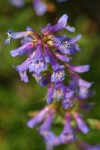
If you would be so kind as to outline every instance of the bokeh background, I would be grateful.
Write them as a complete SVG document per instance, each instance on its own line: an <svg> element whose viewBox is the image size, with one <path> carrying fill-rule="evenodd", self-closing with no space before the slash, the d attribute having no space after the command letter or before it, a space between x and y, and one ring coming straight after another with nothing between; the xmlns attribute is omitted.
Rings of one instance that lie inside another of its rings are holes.
<svg viewBox="0 0 100 150"><path fill-rule="evenodd" d="M33 110L41 109L46 104L43 100L46 93L47 88L45 87L41 88L29 74L30 82L26 84L20 81L19 77L12 65L17 65L21 63L26 57L20 57L12 58L10 55L10 50L14 49L20 46L20 41L18 40L13 41L10 45L5 45L4 42L7 37L6 33L8 29L12 29L15 32L22 31L26 30L26 27L29 26L33 28L36 32L40 32L42 26L45 26L48 22L55 23L62 14L67 13L69 16L68 24L76 28L76 33L70 33L64 30L60 34L65 34L72 37L80 33L82 34L82 39L78 43L81 49L81 52L76 54L73 59L73 64L79 65L90 64L91 68L89 72L81 76L88 81L94 81L93 89L95 89L96 93L93 97L88 100L91 101L95 104L92 109L85 114L90 118L95 118L96 119L91 121L100 120L100 27L100 0L69 0L63 3L58 3L54 0L49 0L49 12L47 12L42 16L37 16L34 11L32 4L32 0L25 0L25 6L22 8L17 8L11 5L8 0L0 0L0 150L45 150L45 145L42 138L36 129L29 129L26 125L26 123L29 119L32 114ZM100 143L100 123L96 127L92 127L91 131L88 135L84 135L80 133L79 136L80 140L84 139L87 142L93 144ZM77 150L72 143L71 145L66 145L55 147L55 150L61 150L59 149L68 150ZM58 125L53 129L59 130L62 126Z"/></svg>

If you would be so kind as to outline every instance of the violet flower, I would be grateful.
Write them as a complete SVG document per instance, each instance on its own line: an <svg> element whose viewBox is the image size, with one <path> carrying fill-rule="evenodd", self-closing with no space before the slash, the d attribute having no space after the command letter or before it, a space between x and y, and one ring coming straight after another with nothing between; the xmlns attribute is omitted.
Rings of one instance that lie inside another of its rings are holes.
<svg viewBox="0 0 100 150"><path fill-rule="evenodd" d="M24 0L10 0L10 3L15 6L20 8L24 6Z"/></svg>
<svg viewBox="0 0 100 150"><path fill-rule="evenodd" d="M86 125L78 111L82 108L82 99L86 99L94 93L90 89L93 83L86 81L79 76L78 73L83 73L89 71L89 65L76 66L70 63L73 54L80 51L80 47L75 43L82 38L80 34L72 38L70 38L64 35L57 36L56 32L61 31L63 28L71 32L75 32L75 28L71 27L67 24L68 20L68 15L64 14L59 18L57 23L53 25L49 24L41 29L41 34L35 33L35 31L29 27L27 27L26 31L18 32L13 32L12 30L8 30L8 38L4 43L9 44L12 40L21 39L21 46L18 48L10 51L11 56L13 57L26 55L27 57L25 61L18 65L19 66L14 67L18 73L20 77L21 81L28 82L29 80L26 72L30 72L37 82L42 86L47 86L48 90L47 94L46 101L49 105L38 112L32 119L27 122L27 126L30 128L34 128L36 125L40 125L38 129L40 134L44 139L48 150L52 150L54 146L62 144L66 144L75 141L76 137L75 132L75 128L76 126L72 124L72 119L73 117L80 131L86 134L90 131L87 125ZM61 122L63 121L64 125L63 129L59 135L56 135L51 129L53 118L58 116L62 118ZM42 15L47 9L46 5L40 0L33 0L34 7L38 15ZM93 147L87 145L86 150ZM69 79L69 75L71 78L69 82L64 78ZM88 104L87 108L91 107ZM62 105L62 107L59 106Z"/></svg>
<svg viewBox="0 0 100 150"><path fill-rule="evenodd" d="M48 84L50 81L44 77L43 77L42 73L45 72L47 78L51 79L51 82L60 82L64 80L65 78L65 66L58 63L60 59L60 61L64 60L64 62L69 62L70 60L70 59L66 54L62 55L62 51L60 51L56 49L57 43L56 39L61 42L58 42L58 45L62 45L63 36L57 37L54 36L53 33L61 30L64 28L70 27L67 24L66 26L68 17L65 13L58 21L56 25L52 26L50 24L45 27L41 30L43 35L42 36L36 33L29 27L28 26L26 31L19 32L15 32L15 34L12 30L8 30L8 39L4 42L7 44L8 44L14 39L21 39L21 47L18 48L14 50L11 50L10 54L14 57L19 55L21 56L25 54L28 54L28 58L21 64L15 67L21 79L21 81L28 82L27 71L28 71L36 78L41 77L41 81L36 79L40 84L40 85L44 86ZM80 35L76 37L71 39L72 38L67 38L69 41L69 42L73 43L80 39ZM51 66L51 71L49 71L49 76L48 73L48 64ZM72 49L73 52L75 48L77 49L75 45ZM52 47L55 49L54 51L51 49ZM63 37L66 38L65 36Z"/></svg>
<svg viewBox="0 0 100 150"><path fill-rule="evenodd" d="M36 15L40 16L44 15L45 12L48 11L48 5L42 0L32 0L33 6L34 12L35 10ZM9 0L12 5L18 7L19 8L23 7L25 2L23 1L25 0ZM56 1L60 3L66 1L68 0L61 0L63 1L57 0Z"/></svg>
<svg viewBox="0 0 100 150"><path fill-rule="evenodd" d="M53 103L54 100L61 101L62 105L63 108L66 109L74 106L74 102L80 99L85 99L89 97L91 93L90 88L92 86L92 82L90 83L86 81L79 77L80 76L76 73L80 73L87 72L89 69L89 65L77 66L70 64L69 63L71 59L70 56L71 55L80 50L78 45L75 43L82 38L80 34L73 38L70 38L65 35L55 36L54 33L63 29L67 29L67 30L72 32L75 30L67 25L68 15L64 14L60 18L56 24L52 26L53 25L49 24L41 29L42 35L35 33L35 31L29 27L27 27L26 31L19 32L15 32L15 34L12 30L8 30L8 39L4 42L8 44L14 39L21 39L21 47L18 48L14 50L11 50L10 54L14 57L19 55L21 56L25 54L29 57L21 64L15 67L15 68L19 75L21 79L21 81L28 82L29 80L27 74L28 70L40 85L41 86L48 86L48 92L46 101L48 104ZM77 86L73 89L74 85L68 86L70 85L67 86L63 83L65 79L65 74L67 79L67 74L71 76L76 85L74 86Z"/></svg>
<svg viewBox="0 0 100 150"><path fill-rule="evenodd" d="M74 117L77 123L79 129L85 134L87 134L89 131L89 129L81 117L77 112L76 114L75 112Z"/></svg>
<svg viewBox="0 0 100 150"><path fill-rule="evenodd" d="M27 122L27 126L31 128L35 128L33 127L35 126L40 123L41 123L41 122L44 118L46 114L49 110L49 109L50 108L46 107L40 111L36 116Z"/></svg>

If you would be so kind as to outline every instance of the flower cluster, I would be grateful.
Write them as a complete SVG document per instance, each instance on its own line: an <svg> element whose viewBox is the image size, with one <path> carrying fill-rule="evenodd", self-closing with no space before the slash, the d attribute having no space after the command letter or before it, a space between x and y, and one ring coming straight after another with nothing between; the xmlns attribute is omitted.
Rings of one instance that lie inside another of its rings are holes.
<svg viewBox="0 0 100 150"><path fill-rule="evenodd" d="M50 150L55 146L61 144L72 142L76 139L75 133L76 133L78 129L82 131L86 135L89 131L89 129L83 120L81 114L78 112L80 108L83 109L91 108L91 104L82 104L84 100L93 95L93 91L89 89L93 84L92 82L88 82L82 79L79 75L79 73L83 73L89 71L89 65L76 66L72 64L70 64L73 54L80 51L79 46L75 43L82 38L80 34L72 38L70 38L65 35L55 35L55 33L63 29L71 32L75 32L75 28L71 27L67 24L68 16L65 14L61 16L57 23L54 25L49 24L41 29L41 34L36 33L34 30L27 26L27 30L22 32L14 32L11 30L8 31L8 38L4 43L8 44L14 39L21 39L21 47L10 51L11 56L15 57L15 56L27 54L28 58L21 64L15 67L16 70L19 74L21 81L28 82L29 80L27 74L28 70L36 80L41 86L47 86L48 88L47 96L46 101L49 105L40 111L35 117L30 120L27 124L31 129L36 125L42 123L39 128L39 133L43 136L45 140L47 145L47 149ZM51 125L54 119L58 114L62 114L64 122L64 127L60 135L55 135L51 130ZM78 128L72 125L72 120L74 119L76 121ZM67 78L70 79L68 83L65 82ZM61 113L59 112L61 108ZM60 106L62 103L62 107Z"/></svg>
<svg viewBox="0 0 100 150"><path fill-rule="evenodd" d="M37 113L35 117L32 118L32 119L27 122L27 126L30 128L34 128L36 125L41 124L39 128L38 129L40 133L40 135L42 135L44 139L46 144L47 150L52 150L54 146L57 146L61 144L66 144L75 141L77 137L76 136L77 130L80 130L82 133L87 134L89 132L89 128L88 127L83 120L82 116L74 110L72 109L65 111L62 113L63 110L59 108L61 107L57 105L56 106L51 104L52 105L47 106ZM56 122L55 121L55 118L59 118L57 117L61 117L61 121L63 121L63 125L64 123L63 129L59 135L56 135L53 131L52 133L51 127L52 123ZM73 121L76 122L77 126L74 126L72 123ZM63 115L64 112L64 117Z"/></svg>
<svg viewBox="0 0 100 150"><path fill-rule="evenodd" d="M54 9L54 4L51 3L45 3L42 0L32 0L33 3L33 7L37 15L40 16L43 15L48 10L50 9L51 12ZM24 6L24 0L10 0L10 2L13 5L20 8L20 7L23 7ZM56 0L57 2L59 2L59 3L64 2L68 0ZM50 5L50 6L49 6ZM49 8L50 7L50 8Z"/></svg>

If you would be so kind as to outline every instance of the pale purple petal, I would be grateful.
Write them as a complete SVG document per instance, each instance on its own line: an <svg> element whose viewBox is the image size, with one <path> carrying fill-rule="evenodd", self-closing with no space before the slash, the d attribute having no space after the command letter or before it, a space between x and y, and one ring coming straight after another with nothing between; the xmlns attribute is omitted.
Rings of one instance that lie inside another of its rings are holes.
<svg viewBox="0 0 100 150"><path fill-rule="evenodd" d="M46 114L49 110L49 109L50 108L46 107L40 111L36 116L27 122L27 126L31 128L35 128L33 127L35 126L41 122L44 118Z"/></svg>
<svg viewBox="0 0 100 150"><path fill-rule="evenodd" d="M61 27L65 27L67 23L68 17L68 16L69 15L66 14L62 15L58 21L58 25L59 23L63 26Z"/></svg>
<svg viewBox="0 0 100 150"><path fill-rule="evenodd" d="M39 128L39 130L44 131L50 131L51 127L52 121L55 111L54 109L51 109L47 117Z"/></svg>
<svg viewBox="0 0 100 150"><path fill-rule="evenodd" d="M93 82L88 82L79 77L76 73L72 72L70 72L70 74L73 79L76 83L77 85L81 87L81 86L89 88L92 86Z"/></svg>
<svg viewBox="0 0 100 150"><path fill-rule="evenodd" d="M24 5L24 0L10 0L10 3L15 6L20 8L21 7L25 6Z"/></svg>
<svg viewBox="0 0 100 150"><path fill-rule="evenodd" d="M59 54L55 54L57 55L55 56L63 62L70 62L71 58L67 57L69 56L64 56Z"/></svg>
<svg viewBox="0 0 100 150"><path fill-rule="evenodd" d="M82 38L82 35L80 34L75 37L70 39L70 43L72 43L72 44L78 41Z"/></svg>
<svg viewBox="0 0 100 150"><path fill-rule="evenodd" d="M47 11L47 7L46 4L42 3L41 0L33 0L33 6L35 11L37 15L41 16L42 15Z"/></svg>
<svg viewBox="0 0 100 150"><path fill-rule="evenodd" d="M79 129L85 134L87 134L89 131L89 129L79 114L75 113L74 116L75 119L77 123Z"/></svg>
<svg viewBox="0 0 100 150"><path fill-rule="evenodd" d="M89 71L90 67L89 65L76 66L74 65L69 65L70 69L74 71L79 73L83 73Z"/></svg>
<svg viewBox="0 0 100 150"><path fill-rule="evenodd" d="M20 72L26 71L29 67L30 63L31 64L33 56L34 58L35 53L34 53L28 57L23 63L17 66L16 65L16 69L19 73Z"/></svg>
<svg viewBox="0 0 100 150"><path fill-rule="evenodd" d="M61 16L56 25L52 26L49 28L49 32L54 33L52 32L56 32L66 27L68 17L67 14L65 14Z"/></svg>
<svg viewBox="0 0 100 150"><path fill-rule="evenodd" d="M13 32L12 30L8 30L8 37L10 37L14 39L22 38L26 36L27 35L27 31L19 32Z"/></svg>
<svg viewBox="0 0 100 150"><path fill-rule="evenodd" d="M19 75L22 82L23 80L26 84L29 80L28 77L26 73L26 71L22 71L24 72L19 72Z"/></svg>
<svg viewBox="0 0 100 150"><path fill-rule="evenodd" d="M66 113L66 117L65 120L66 118L64 128L60 136L60 140L62 144L63 144L74 141L75 140L75 136L73 135L71 126L70 121L70 113L68 113L70 112Z"/></svg>
<svg viewBox="0 0 100 150"><path fill-rule="evenodd" d="M11 56L16 57L14 56L23 55L27 53L33 49L33 43L27 43L22 46L14 50L11 50L10 52Z"/></svg>
<svg viewBox="0 0 100 150"><path fill-rule="evenodd" d="M75 32L75 28L73 27L71 27L67 25L65 28L66 29L71 32Z"/></svg>

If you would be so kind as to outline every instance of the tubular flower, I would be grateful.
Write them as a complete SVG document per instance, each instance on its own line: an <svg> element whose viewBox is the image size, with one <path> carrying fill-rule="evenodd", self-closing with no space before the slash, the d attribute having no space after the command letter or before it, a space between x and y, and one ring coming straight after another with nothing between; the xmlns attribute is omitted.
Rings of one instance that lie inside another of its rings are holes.
<svg viewBox="0 0 100 150"><path fill-rule="evenodd" d="M78 45L76 43L81 37L81 35L77 35L77 36L73 38L69 38L65 35L55 36L54 33L59 31L63 29L65 29L69 31L73 32L76 30L68 25L67 24L68 16L65 14L60 17L60 18L56 24L52 26L50 23L45 27L44 26L41 30L42 34L41 35L36 33L35 32L32 28L28 27L27 27L26 31L18 32L13 32L12 30L8 30L8 39L4 43L9 44L12 40L17 39L21 39L21 46L18 48L10 51L11 57L15 57L19 55L21 56L25 54L29 57L21 64L15 67L14 67L18 73L21 79L21 81L28 82L29 80L27 74L28 70L40 85L41 86L48 86L48 91L47 100L46 100L48 104L52 103L55 98L58 101L62 100L62 104L63 108L65 108L72 107L77 96L76 89L71 88L63 83L67 75L72 75L71 76L76 83L76 85L80 87L79 92L79 97L86 98L89 93L88 91L92 84L85 81L78 76L77 73L81 73L85 72L89 70L89 65L79 66L75 66L69 63L71 59L70 56L75 53L75 52L80 50ZM66 71L67 69L67 73L66 75Z"/></svg>
<svg viewBox="0 0 100 150"><path fill-rule="evenodd" d="M51 130L51 126L55 123L55 118L59 117L61 115L60 113L59 106L55 105L57 106L51 104L38 112L34 117L27 122L27 126L30 128L34 128L35 126L39 124L38 130L41 136L43 136L44 140L46 144L47 150L53 150L53 147L56 146L63 144L65 144L73 142L76 140L77 136L75 133L75 124L72 124L73 121L76 121L79 128L84 134L87 134L89 130L80 116L77 112L65 111L62 117L62 119L64 123L62 131L57 135ZM73 120L73 116L74 118L76 120Z"/></svg>
<svg viewBox="0 0 100 150"><path fill-rule="evenodd" d="M35 12L38 16L42 16L46 11L49 11L49 4L47 1L46 3L42 1L44 0L32 0L33 6L33 8ZM11 4L19 8L23 7L25 2L23 1L25 0L9 0ZM63 0L59 1L61 0L55 0L60 3L63 2L67 1L68 0ZM52 4L51 2L52 6L54 6L53 2ZM52 12L52 9L51 10Z"/></svg>
<svg viewBox="0 0 100 150"><path fill-rule="evenodd" d="M92 104L83 104L83 101L95 93L90 89L93 83L86 81L79 76L79 73L83 73L89 71L89 65L76 66L70 63L73 54L80 51L79 46L75 43L82 38L80 34L74 37L75 38L70 38L65 35L61 35L59 36L55 33L64 29L74 33L75 29L67 24L68 16L65 14L63 14L55 25L47 24L47 26L41 29L42 34L39 34L29 27L27 27L26 31L18 32L13 32L12 30L8 30L8 38L4 43L9 44L12 40L17 39L21 39L21 46L18 48L10 51L11 57L21 56L25 54L28 55L26 59L23 63L19 65L14 67L18 73L20 77L21 81L28 82L29 80L27 74L28 71L41 86L47 86L48 90L47 92L46 103L50 105L44 108L36 114L37 115L27 122L27 127L33 128L40 123L38 130L43 137L46 143L47 150L52 150L54 146L61 145L59 144L64 144L75 141L76 137L76 125L77 124L79 130L86 134L89 132L89 128L85 123L78 110L87 110L91 108ZM63 125L63 129L61 133L57 135L51 131L51 127L55 121L57 117L63 118L61 121ZM65 83L68 81L65 79L69 79L68 83ZM74 121L76 124L72 124ZM62 105L62 107L59 106Z"/></svg>

